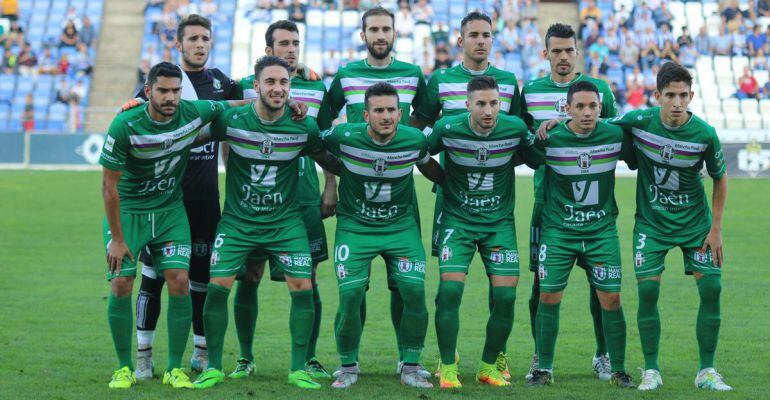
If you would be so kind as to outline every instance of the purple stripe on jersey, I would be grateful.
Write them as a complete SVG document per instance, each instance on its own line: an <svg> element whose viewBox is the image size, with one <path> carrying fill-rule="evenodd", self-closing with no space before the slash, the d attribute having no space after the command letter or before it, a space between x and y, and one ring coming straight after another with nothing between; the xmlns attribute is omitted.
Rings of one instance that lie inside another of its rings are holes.
<svg viewBox="0 0 770 400"><path fill-rule="evenodd" d="M545 157L549 160L558 161L575 161L577 160L577 156L572 157L568 156L549 156Z"/></svg>
<svg viewBox="0 0 770 400"><path fill-rule="evenodd" d="M576 161L578 156L547 156L546 158L549 160L558 161ZM603 159L615 157L619 155L620 151L615 152L595 155L590 156L593 159Z"/></svg>
<svg viewBox="0 0 770 400"><path fill-rule="evenodd" d="M162 143L164 142L159 142L157 143L150 143L138 144L134 144L132 145L136 148L144 148L159 147L164 144Z"/></svg>
<svg viewBox="0 0 770 400"><path fill-rule="evenodd" d="M370 163L373 161L371 160L359 157L343 151L341 151L341 154L353 160L364 163Z"/></svg>
<svg viewBox="0 0 770 400"><path fill-rule="evenodd" d="M592 156L592 159L603 159L616 157L620 154L620 150L616 152L601 154Z"/></svg>
<svg viewBox="0 0 770 400"><path fill-rule="evenodd" d="M645 144L655 149L660 149L663 147L659 145L652 142L650 142L644 139L639 136L635 136L636 139Z"/></svg>
<svg viewBox="0 0 770 400"><path fill-rule="evenodd" d="M410 163L416 162L417 158L411 158L407 159L392 161L388 161L388 164L391 165L402 165Z"/></svg>
<svg viewBox="0 0 770 400"><path fill-rule="evenodd" d="M526 102L527 106L531 107L544 106L552 106L556 103L552 101L538 101L536 102Z"/></svg>
<svg viewBox="0 0 770 400"><path fill-rule="evenodd" d="M261 146L263 142L261 141L248 140L248 139L228 135L227 138L234 141L257 146Z"/></svg>
<svg viewBox="0 0 770 400"><path fill-rule="evenodd" d="M499 92L500 97L511 98L511 99L513 98L513 94L509 93Z"/></svg>
<svg viewBox="0 0 770 400"><path fill-rule="evenodd" d="M370 87L368 86L347 86L343 88L343 92L362 90L366 90ZM408 85L393 85L395 89L400 90L412 90L416 91L417 87L416 86Z"/></svg>
<svg viewBox="0 0 770 400"><path fill-rule="evenodd" d="M321 101L314 98L304 97L294 97L294 100L309 103L321 104Z"/></svg>
<svg viewBox="0 0 770 400"><path fill-rule="evenodd" d="M474 154L475 150L456 147L450 146L445 146L447 149L452 150L458 152L469 154ZM489 150L489 154L498 154L513 151L513 147L506 147L508 148L503 148L491 150Z"/></svg>
<svg viewBox="0 0 770 400"><path fill-rule="evenodd" d="M474 150L450 146L446 146L445 144L446 149L455 151L460 153L473 154L475 153Z"/></svg>
<svg viewBox="0 0 770 400"><path fill-rule="evenodd" d="M699 155L703 152L697 151L690 151L678 149L674 149L675 154L677 154L685 156L694 156ZM641 142L655 149L661 149L663 146L650 142L640 137L635 135L635 138Z"/></svg>
<svg viewBox="0 0 770 400"><path fill-rule="evenodd" d="M276 147L297 147L302 146L306 143L302 142L288 142L284 143L274 143L273 145Z"/></svg>
<svg viewBox="0 0 770 400"><path fill-rule="evenodd" d="M439 94L439 97L451 96L463 96L467 95L467 91L448 91L444 92L440 92Z"/></svg>

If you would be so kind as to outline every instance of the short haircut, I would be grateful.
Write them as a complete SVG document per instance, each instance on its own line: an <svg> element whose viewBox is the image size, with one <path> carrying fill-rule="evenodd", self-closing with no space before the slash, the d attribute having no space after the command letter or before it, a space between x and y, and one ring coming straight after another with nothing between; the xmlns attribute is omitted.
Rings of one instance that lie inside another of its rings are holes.
<svg viewBox="0 0 770 400"><path fill-rule="evenodd" d="M362 18L362 30L365 31L367 26L367 18L373 16L386 16L390 17L392 22L390 27L394 27L395 18L394 14L388 10L380 6L379 6L368 9L363 15Z"/></svg>
<svg viewBox="0 0 770 400"><path fill-rule="evenodd" d="M294 22L286 20L280 20L270 24L265 33L265 42L267 47L273 48L274 44L274 39L273 35L276 30L285 30L299 34L299 31L297 26Z"/></svg>
<svg viewBox="0 0 770 400"><path fill-rule="evenodd" d="M477 11L472 11L465 16L461 21L461 33L463 32L467 24L471 22L476 20L485 21L492 26L492 22L491 18L487 15L481 12Z"/></svg>
<svg viewBox="0 0 770 400"><path fill-rule="evenodd" d="M274 56L261 56L257 61L254 66L255 79L259 82L261 72L266 68L272 66L279 66L285 68L290 75L290 67L288 63L280 57Z"/></svg>
<svg viewBox="0 0 770 400"><path fill-rule="evenodd" d="M669 61L661 66L657 75L657 83L656 87L659 92L661 92L673 82L684 82L690 89L692 86L693 78L689 71L679 64Z"/></svg>
<svg viewBox="0 0 770 400"><path fill-rule="evenodd" d="M369 100L371 97L384 96L395 96L398 104L398 93L396 88L392 85L386 82L378 82L368 87L365 93L365 107L368 111Z"/></svg>
<svg viewBox="0 0 770 400"><path fill-rule="evenodd" d="M181 43L184 37L185 28L189 26L200 26L204 28L209 31L210 35L212 30L212 25L209 19L197 14L190 14L179 22L176 35L177 37L177 41Z"/></svg>
<svg viewBox="0 0 770 400"><path fill-rule="evenodd" d="M571 104L574 94L578 92L591 92L596 93L597 99L601 99L597 86L593 83L589 81L579 81L572 85L569 89L567 95L567 103Z"/></svg>
<svg viewBox="0 0 770 400"><path fill-rule="evenodd" d="M467 87L467 94L469 97L472 92L483 90L489 90L493 89L499 92L499 87L497 82L495 78L490 76L485 75L481 75L473 78L468 82Z"/></svg>
<svg viewBox="0 0 770 400"><path fill-rule="evenodd" d="M575 43L577 43L576 33L571 25L559 23L556 23L549 26L545 38L545 44L547 49L549 46L549 39L553 37L567 39L571 38L575 40Z"/></svg>
<svg viewBox="0 0 770 400"><path fill-rule="evenodd" d="M158 77L165 77L182 79L182 72L180 68L176 65L169 62L164 61L157 64L152 67L149 72L146 81L145 85L150 87L158 81Z"/></svg>

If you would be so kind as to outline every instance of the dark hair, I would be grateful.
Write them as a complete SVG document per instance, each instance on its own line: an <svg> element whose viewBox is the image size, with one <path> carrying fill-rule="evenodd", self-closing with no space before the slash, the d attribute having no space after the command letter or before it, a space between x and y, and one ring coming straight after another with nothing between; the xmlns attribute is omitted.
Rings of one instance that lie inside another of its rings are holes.
<svg viewBox="0 0 770 400"><path fill-rule="evenodd" d="M491 18L487 15L481 12L477 11L472 11L465 16L461 21L461 32L463 32L467 24L473 21L479 20L488 22L492 27L492 22Z"/></svg>
<svg viewBox="0 0 770 400"><path fill-rule="evenodd" d="M257 61L254 66L254 70L255 78L258 82L261 72L266 68L272 66L280 66L286 69L290 74L290 67L288 63L280 57L274 56L261 56Z"/></svg>
<svg viewBox="0 0 770 400"><path fill-rule="evenodd" d="M210 35L212 30L212 26L211 21L207 18L197 14L190 14L179 22L176 35L179 42L183 41L185 29L188 26L200 26L208 30Z"/></svg>
<svg viewBox="0 0 770 400"><path fill-rule="evenodd" d="M559 23L556 23L549 26L545 38L545 44L547 49L549 45L549 39L552 37L567 39L571 38L575 39L575 43L577 43L576 33L571 25Z"/></svg>
<svg viewBox="0 0 770 400"><path fill-rule="evenodd" d="M691 89L693 79L691 74L687 69L676 63L672 62L667 62L660 67L657 76L657 89L660 93L673 82L684 82Z"/></svg>
<svg viewBox="0 0 770 400"><path fill-rule="evenodd" d="M294 22L286 20L280 20L270 24L265 33L265 40L266 46L272 48L274 45L274 40L273 35L276 30L285 30L299 34L299 31L297 26Z"/></svg>
<svg viewBox="0 0 770 400"><path fill-rule="evenodd" d="M173 64L169 62L164 61L157 64L152 67L148 73L145 85L150 87L158 81L158 77L166 77L182 79L182 71L178 66Z"/></svg>
<svg viewBox="0 0 770 400"><path fill-rule="evenodd" d="M593 83L589 81L579 81L572 85L569 89L567 95L567 103L571 104L574 94L578 92L594 92L599 100L601 97L598 90L597 86Z"/></svg>
<svg viewBox="0 0 770 400"><path fill-rule="evenodd" d="M490 76L484 75L473 77L468 83L467 86L467 94L469 95L473 92L481 90L488 90L493 89L499 92L499 87L497 82L495 78Z"/></svg>
<svg viewBox="0 0 770 400"><path fill-rule="evenodd" d="M369 100L371 97L384 96L392 96L396 97L398 103L398 92L394 86L386 82L378 82L368 87L365 93L364 99L365 107L368 110Z"/></svg>
<svg viewBox="0 0 770 400"><path fill-rule="evenodd" d="M373 16L386 16L390 17L392 22L391 26L393 27L395 21L395 17L393 13L386 9L380 6L379 6L368 9L363 15L362 18L362 30L366 31L366 21L368 17Z"/></svg>

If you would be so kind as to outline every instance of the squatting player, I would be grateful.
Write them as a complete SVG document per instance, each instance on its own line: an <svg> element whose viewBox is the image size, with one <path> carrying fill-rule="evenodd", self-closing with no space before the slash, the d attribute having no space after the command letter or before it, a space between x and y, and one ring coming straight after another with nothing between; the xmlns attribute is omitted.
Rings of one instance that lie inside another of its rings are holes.
<svg viewBox="0 0 770 400"><path fill-rule="evenodd" d="M426 261L419 230L414 220L414 181L412 173L414 165L430 180L440 184L444 177L437 162L429 157L427 139L419 130L398 124L402 117L397 89L384 81L368 87L364 95L364 123L342 123L325 133L323 138L327 149L342 159L343 167L340 175L338 215L334 251L334 262L339 288L339 307L335 324L337 347L342 365L331 387L346 388L356 383L359 375L358 354L362 328L360 308L365 297L370 275L370 263L378 254L385 260L390 290L397 290L405 305L399 323L403 360L400 377L402 384L424 388L433 387L420 372L419 362L424 343L428 322L424 285Z"/></svg>
<svg viewBox="0 0 770 400"><path fill-rule="evenodd" d="M612 121L633 135L635 157L638 167L635 224L633 242L633 259L638 282L639 304L637 320L645 363L645 369L639 389L644 390L656 389L663 384L658 363L658 355L661 332L660 319L657 306L665 257L669 249L678 247L682 250L686 274L694 275L700 299L696 328L700 359L700 366L694 383L699 388L723 391L732 389L713 367L721 320L720 307L722 252L722 217L727 194L727 174L720 143L714 128L687 110L692 97L692 77L686 68L670 61L661 67L657 76L657 89L653 94L661 106L644 110L633 111ZM713 215L708 205L700 173L705 163L707 174L714 180L712 199Z"/></svg>
<svg viewBox="0 0 770 400"><path fill-rule="evenodd" d="M322 314L322 304L316 280L315 272L318 264L328 258L326 234L322 219L333 215L337 200L336 180L333 174L324 170L325 183L323 195L319 195L319 184L315 164L311 157L304 156L299 159L299 179L296 191L296 197L308 237L313 265L313 300L315 315L306 361L306 369L313 378L326 378L331 377L316 357L316 345L319 334ZM298 69L298 61L300 57L300 41L299 30L294 22L283 20L272 23L265 32L266 54L276 56L289 63L291 80L290 97L308 105L307 116L315 120L320 130L325 130L331 127L332 114L329 106L327 92L323 82L316 76L304 77ZM241 352L235 371L228 376L232 378L245 378L254 372L253 342L258 311L257 291L264 269L266 258L250 261L246 273L238 283L234 300L234 316ZM240 80L240 84L245 98L253 98L258 96L254 89L254 74ZM284 274L271 264L271 280L284 281Z"/></svg>
<svg viewBox="0 0 770 400"><path fill-rule="evenodd" d="M597 122L602 107L599 91L593 83L585 81L572 84L568 90L565 110L571 118L550 131L547 139L536 141L529 150L528 164L533 167L545 165L545 173L542 185L544 195L542 233L538 251L540 290L540 302L535 323L539 365L528 380L530 387L552 384L554 353L559 324L559 308L569 275L576 261L588 270L592 290L596 291L601 305L602 323L609 353L613 384L623 388L633 387L630 376L625 372L626 325L620 298L622 269L616 222L618 211L614 195L615 169L618 159L627 159L631 141L625 141L622 129L604 122Z"/></svg>
<svg viewBox="0 0 770 400"><path fill-rule="evenodd" d="M462 386L457 375L456 350L459 328L459 311L465 280L470 264L477 249L480 254L490 281L491 312L486 329L486 339L476 379L481 383L497 386L510 386L495 362L503 349L513 326L514 308L519 272L519 261L513 213L514 205L514 171L513 156L528 139L528 128L518 116L499 115L502 102L497 82L493 77L484 75L472 78L466 87L468 113L445 117L436 122L428 139L431 153L446 152L444 161L445 173L443 214L444 220L441 225L439 258L440 282L436 303L435 325L441 358L440 383L441 388L458 388Z"/></svg>
<svg viewBox="0 0 770 400"><path fill-rule="evenodd" d="M108 319L120 366L113 376L109 388L130 388L136 381L131 354L133 323L131 308L131 295L137 267L134 256L147 245L157 270L162 272L168 285L168 324L169 346L168 366L162 381L176 388L191 388L192 384L182 368L181 363L189 333L192 316L188 272L191 250L191 236L184 205L181 184L191 149L199 131L228 107L227 103L208 101L180 101L183 71L173 64L162 62L150 69L144 91L149 102L118 115L110 126L100 159L103 170L103 192L106 214L103 233L109 268L108 278L112 284L108 305Z"/></svg>
<svg viewBox="0 0 770 400"><path fill-rule="evenodd" d="M522 96L523 102L522 117L531 129L537 130L543 121L566 118L567 93L571 85L580 82L591 82L598 88L602 105L600 115L602 119L616 116L615 100L611 90L604 81L592 78L574 70L579 52L575 31L568 25L557 23L549 26L544 40L546 47L543 51L543 55L550 63L550 74L541 78L532 80L522 87ZM535 339L535 320L538 309L540 289L538 275L538 252L541 235L542 214L544 199L542 184L545 169L544 165L535 171L534 180L535 197L530 230L530 271L535 272L529 306L532 338ZM596 351L592 360L592 366L597 377L602 380L611 380L611 373L605 338L602 328L601 309L595 290L590 290L590 309L593 320L596 343ZM535 343L535 351L530 369L526 377L530 379L533 371L538 368L537 347ZM586 269L587 279L591 280L588 269Z"/></svg>

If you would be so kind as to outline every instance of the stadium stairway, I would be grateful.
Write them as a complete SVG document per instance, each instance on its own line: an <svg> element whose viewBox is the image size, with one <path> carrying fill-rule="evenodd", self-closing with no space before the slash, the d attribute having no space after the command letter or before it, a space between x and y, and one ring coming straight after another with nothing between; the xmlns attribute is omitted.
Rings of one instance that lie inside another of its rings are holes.
<svg viewBox="0 0 770 400"><path fill-rule="evenodd" d="M115 109L127 100L136 85L137 73L140 57L144 19L143 9L145 1L105 0L101 32L99 37L98 50L94 70L94 75L90 98L90 106L86 118L86 132L105 132L115 114Z"/></svg>

